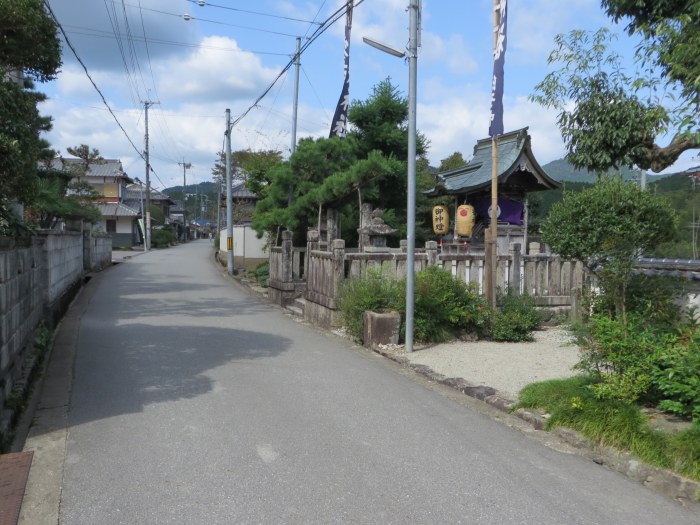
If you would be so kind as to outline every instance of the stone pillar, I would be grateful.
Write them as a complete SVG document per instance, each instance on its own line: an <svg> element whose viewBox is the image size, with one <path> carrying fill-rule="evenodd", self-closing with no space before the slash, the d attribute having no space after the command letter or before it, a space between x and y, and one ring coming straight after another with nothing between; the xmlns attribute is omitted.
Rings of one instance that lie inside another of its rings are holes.
<svg viewBox="0 0 700 525"><path fill-rule="evenodd" d="M570 317L570 321L575 323L577 322L581 322L583 318L582 299L582 292L581 288L576 287L571 289L571 302Z"/></svg>
<svg viewBox="0 0 700 525"><path fill-rule="evenodd" d="M427 257L427 266L436 266L438 259L438 245L437 241L426 241L425 246Z"/></svg>
<svg viewBox="0 0 700 525"><path fill-rule="evenodd" d="M529 245L529 254L534 255L542 253L541 246L542 245L538 242L530 242Z"/></svg>
<svg viewBox="0 0 700 525"><path fill-rule="evenodd" d="M293 282L293 263L292 256L293 240L292 242L293 232L289 230L282 231L282 258L281 281L286 283Z"/></svg>
<svg viewBox="0 0 700 525"><path fill-rule="evenodd" d="M359 241L358 246L361 252L365 252L365 247L369 246L369 236L367 232L366 233L366 228L370 225L371 221L372 205L369 203L363 203L361 209L359 230Z"/></svg>
<svg viewBox="0 0 700 525"><path fill-rule="evenodd" d="M332 241L338 238L339 222L338 214L336 210L331 208L326 208L326 219L327 241L330 248Z"/></svg>
<svg viewBox="0 0 700 525"><path fill-rule="evenodd" d="M520 295L521 273L521 247L520 243L513 243L510 248L511 263L509 275L510 288L515 295Z"/></svg>
<svg viewBox="0 0 700 525"><path fill-rule="evenodd" d="M344 266L345 256L345 241L342 239L334 239L331 246L333 257L333 274L332 279L334 284L332 290L334 302L337 300L339 290L339 286L345 276Z"/></svg>

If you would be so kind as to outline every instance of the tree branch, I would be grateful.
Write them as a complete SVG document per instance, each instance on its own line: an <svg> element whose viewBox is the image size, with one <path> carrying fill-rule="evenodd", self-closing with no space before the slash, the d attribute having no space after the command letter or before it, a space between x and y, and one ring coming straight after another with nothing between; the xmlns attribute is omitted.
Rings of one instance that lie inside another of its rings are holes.
<svg viewBox="0 0 700 525"><path fill-rule="evenodd" d="M676 135L668 146L661 147L651 141L648 146L647 151L643 159L638 163L641 168L646 169L650 169L654 172L657 173L672 165L679 157L684 152L691 149L700 149L700 138L683 135Z"/></svg>

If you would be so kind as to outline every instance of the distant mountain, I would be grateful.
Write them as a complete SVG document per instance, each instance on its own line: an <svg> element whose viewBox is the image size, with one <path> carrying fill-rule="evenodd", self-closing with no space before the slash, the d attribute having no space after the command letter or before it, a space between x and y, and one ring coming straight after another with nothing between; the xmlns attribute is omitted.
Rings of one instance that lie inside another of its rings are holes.
<svg viewBox="0 0 700 525"><path fill-rule="evenodd" d="M545 172L554 179L560 182L575 182L593 184L596 180L596 173L586 170L580 170L574 167L565 159L558 159L542 166ZM610 170L609 174L622 174L625 180L639 180L640 174L639 170L635 170L625 167L618 171ZM670 175L656 175L647 173L647 180L650 184L654 182L669 176Z"/></svg>

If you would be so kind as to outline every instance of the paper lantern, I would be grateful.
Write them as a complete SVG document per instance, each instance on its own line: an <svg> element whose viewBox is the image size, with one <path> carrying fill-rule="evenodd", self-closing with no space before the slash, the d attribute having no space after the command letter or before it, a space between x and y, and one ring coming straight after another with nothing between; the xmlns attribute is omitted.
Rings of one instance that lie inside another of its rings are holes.
<svg viewBox="0 0 700 525"><path fill-rule="evenodd" d="M470 205L461 205L457 208L456 227L457 235L463 237L471 237L475 222L475 214L474 207Z"/></svg>
<svg viewBox="0 0 700 525"><path fill-rule="evenodd" d="M435 234L440 235L445 235L449 230L449 212L446 206L442 205L438 205L433 208L433 229Z"/></svg>

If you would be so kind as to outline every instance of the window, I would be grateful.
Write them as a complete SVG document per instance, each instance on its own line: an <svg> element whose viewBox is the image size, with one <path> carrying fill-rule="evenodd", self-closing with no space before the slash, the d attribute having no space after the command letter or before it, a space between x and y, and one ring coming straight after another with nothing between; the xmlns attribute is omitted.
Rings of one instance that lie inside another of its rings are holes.
<svg viewBox="0 0 700 525"><path fill-rule="evenodd" d="M112 220L108 219L106 221L106 229L107 233L116 233L116 220Z"/></svg>

